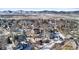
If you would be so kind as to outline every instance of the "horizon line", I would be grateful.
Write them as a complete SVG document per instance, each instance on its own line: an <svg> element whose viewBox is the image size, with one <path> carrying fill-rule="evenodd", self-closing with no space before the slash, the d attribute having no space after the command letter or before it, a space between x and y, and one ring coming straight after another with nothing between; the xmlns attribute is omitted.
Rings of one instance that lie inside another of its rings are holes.
<svg viewBox="0 0 79 59"><path fill-rule="evenodd" d="M16 11L20 10L27 11L45 11L43 10L52 11L78 11L79 9L79 8L0 8L0 11L9 11L7 10Z"/></svg>

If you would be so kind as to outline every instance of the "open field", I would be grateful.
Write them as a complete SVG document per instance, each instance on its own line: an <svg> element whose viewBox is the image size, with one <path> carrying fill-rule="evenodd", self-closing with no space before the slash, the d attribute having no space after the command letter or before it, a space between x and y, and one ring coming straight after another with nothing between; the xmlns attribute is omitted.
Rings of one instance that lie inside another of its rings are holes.
<svg viewBox="0 0 79 59"><path fill-rule="evenodd" d="M77 14L59 14L51 13L53 14L39 13L35 14L37 13L33 14L22 14L18 15L20 14L15 15L11 14L13 15L8 14L10 15L6 14L0 14L0 49L3 50L78 50L79 48L79 25L78 27L79 23L79 15Z"/></svg>

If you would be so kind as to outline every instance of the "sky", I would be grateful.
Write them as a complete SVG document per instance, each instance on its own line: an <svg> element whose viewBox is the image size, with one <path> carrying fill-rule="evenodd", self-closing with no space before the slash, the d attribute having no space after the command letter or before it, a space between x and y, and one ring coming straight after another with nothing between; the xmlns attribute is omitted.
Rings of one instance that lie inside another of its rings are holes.
<svg viewBox="0 0 79 59"><path fill-rule="evenodd" d="M32 11L40 11L44 10L55 11L78 11L79 9L79 8L0 8L0 11L8 10L17 11L15 10L19 10Z"/></svg>

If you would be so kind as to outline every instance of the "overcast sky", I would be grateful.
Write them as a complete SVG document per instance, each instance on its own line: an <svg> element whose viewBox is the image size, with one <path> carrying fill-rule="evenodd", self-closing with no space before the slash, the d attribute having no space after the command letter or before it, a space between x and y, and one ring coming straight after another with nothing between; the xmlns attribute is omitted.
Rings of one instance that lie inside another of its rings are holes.
<svg viewBox="0 0 79 59"><path fill-rule="evenodd" d="M47 10L60 11L78 11L79 9L79 8L0 8L0 11L9 10L16 11L14 10L19 10L32 11L38 11Z"/></svg>

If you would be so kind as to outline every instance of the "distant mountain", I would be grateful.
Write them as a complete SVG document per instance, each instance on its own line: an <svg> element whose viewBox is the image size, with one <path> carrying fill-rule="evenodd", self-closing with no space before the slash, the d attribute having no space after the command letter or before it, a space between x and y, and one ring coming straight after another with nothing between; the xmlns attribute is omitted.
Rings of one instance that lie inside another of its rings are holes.
<svg viewBox="0 0 79 59"><path fill-rule="evenodd" d="M0 11L0 15L23 15L36 14L41 14L39 13L48 14L79 14L79 11L50 11L46 10L40 11L28 11L20 10L14 11L9 10L5 11Z"/></svg>

